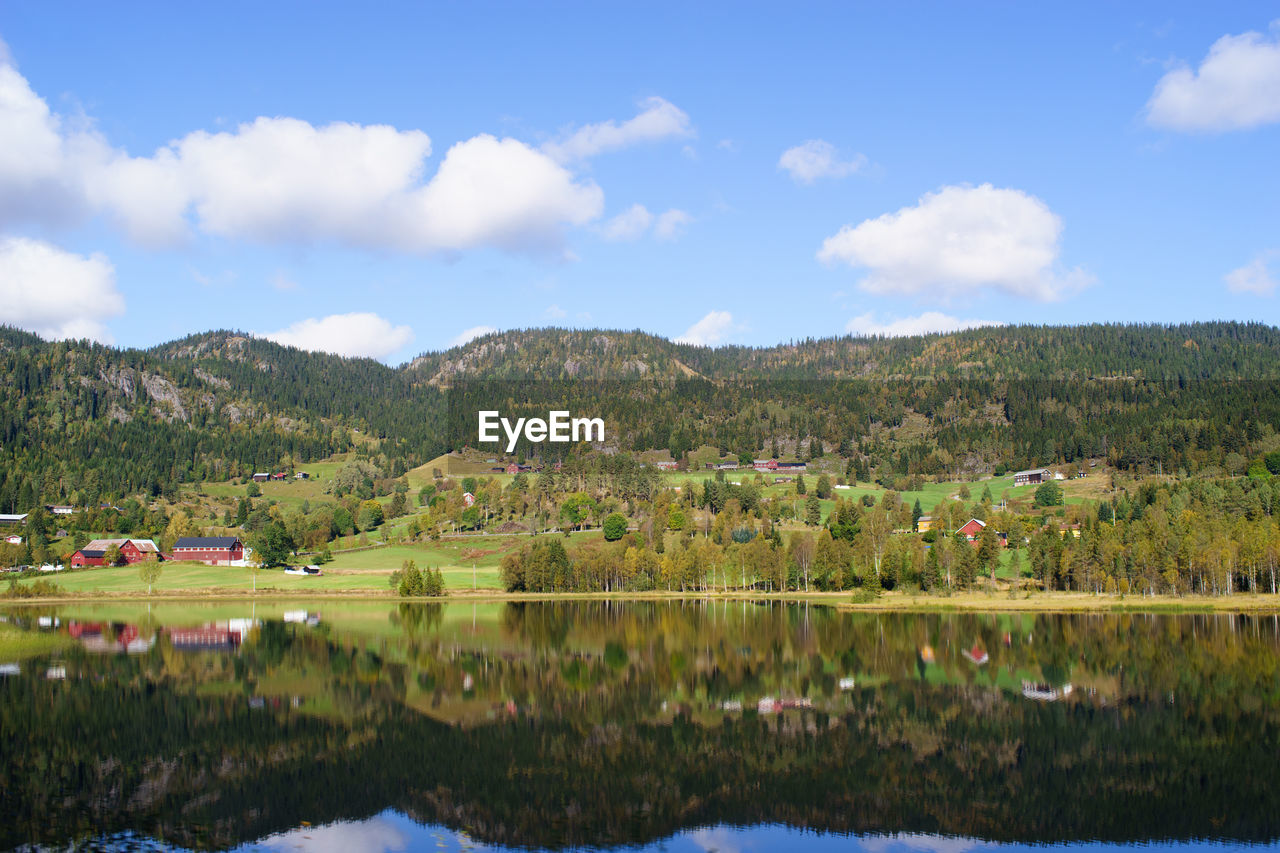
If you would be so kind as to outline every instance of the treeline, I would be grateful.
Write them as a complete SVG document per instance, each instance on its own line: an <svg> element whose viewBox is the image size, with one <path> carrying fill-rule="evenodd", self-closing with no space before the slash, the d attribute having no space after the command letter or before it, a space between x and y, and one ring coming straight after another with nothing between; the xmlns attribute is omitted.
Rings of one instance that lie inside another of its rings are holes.
<svg viewBox="0 0 1280 853"><path fill-rule="evenodd" d="M877 500L836 500L824 521L817 493L764 498L753 484L734 485L712 480L682 494L662 491L651 502L622 505L607 498L598 502L583 493L559 494L558 499L603 527L606 539L568 548L559 536L538 536L502 560L502 583L509 592L754 590L764 592L859 589L871 594L902 588L939 593L994 586L1124 594L1227 594L1277 591L1280 568L1280 478L1255 477L1220 481L1147 482L1108 501L1061 507L1061 490L1045 486L1046 505L1022 513L995 506L989 489L976 502L942 501L935 510L930 531L915 532L922 511L890 491ZM958 533L971 518L983 523L976 535ZM781 525L796 521L806 525L783 534ZM621 519L610 534L610 513Z"/></svg>

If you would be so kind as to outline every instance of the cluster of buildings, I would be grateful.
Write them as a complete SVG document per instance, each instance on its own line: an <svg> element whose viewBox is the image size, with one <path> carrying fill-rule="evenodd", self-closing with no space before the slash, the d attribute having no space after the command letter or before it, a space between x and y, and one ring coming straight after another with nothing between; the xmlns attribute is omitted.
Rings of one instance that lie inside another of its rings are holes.
<svg viewBox="0 0 1280 853"><path fill-rule="evenodd" d="M521 473L542 473L546 467L542 465L520 464L512 462L504 465L498 464L490 469L490 473L507 474L513 475ZM550 469L557 472L563 470L563 462L556 461L550 464ZM488 462L492 463L498 460L489 459Z"/></svg>
<svg viewBox="0 0 1280 853"><path fill-rule="evenodd" d="M30 513L0 513L0 525L7 526L18 526L25 525ZM58 516L72 516L76 511L75 507L67 505L45 505L44 509L51 514ZM105 504L102 509L109 508Z"/></svg>
<svg viewBox="0 0 1280 853"><path fill-rule="evenodd" d="M270 481L286 481L290 476L285 472L270 473L264 472L260 472L252 474L252 480L259 483ZM293 475L293 479L298 480L307 480L311 477L308 472L298 472Z"/></svg>
<svg viewBox="0 0 1280 853"><path fill-rule="evenodd" d="M111 538L93 540L72 554L69 561L72 568L80 568L88 566L102 566L107 564L106 554L113 549L119 550L120 561L127 565L131 565L148 560L160 560L164 558L155 542L149 539Z"/></svg>
<svg viewBox="0 0 1280 853"><path fill-rule="evenodd" d="M153 540L132 538L95 539L73 553L69 561L72 568L107 565L107 552L118 550L123 565L132 565L148 560L173 560L199 562L211 565L246 566L246 550L239 537L184 537L177 540L169 554L162 553Z"/></svg>
<svg viewBox="0 0 1280 853"><path fill-rule="evenodd" d="M705 463L705 468L709 470L736 470L749 467L758 471L785 471L802 472L807 470L807 463L799 461L787 462L771 459L754 461L750 466L742 465L736 462Z"/></svg>

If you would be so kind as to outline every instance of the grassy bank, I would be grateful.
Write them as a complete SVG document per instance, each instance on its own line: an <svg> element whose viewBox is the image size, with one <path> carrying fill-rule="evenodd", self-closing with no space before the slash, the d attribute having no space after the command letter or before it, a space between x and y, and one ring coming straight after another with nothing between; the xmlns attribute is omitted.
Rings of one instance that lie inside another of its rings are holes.
<svg viewBox="0 0 1280 853"><path fill-rule="evenodd" d="M494 588L473 590L468 587L452 586L446 599L402 599L393 593L384 581L378 586L307 585L308 578L285 577L299 582L287 585L260 581L256 593L242 584L159 589L148 595L145 588L71 588L65 586L61 597L38 599L0 599L0 605L103 602L235 602L256 601L279 605L285 602L325 601L370 602L410 601L467 602L622 600L643 601L678 600L768 601L823 604L850 611L953 612L1102 612L1191 613L1195 612L1280 613L1280 595L1149 597L1059 592L1018 593L974 591L944 595L928 595L917 592L888 592L870 599L851 592L771 593L744 591L689 593L659 591L624 593L506 593Z"/></svg>
<svg viewBox="0 0 1280 853"><path fill-rule="evenodd" d="M29 657L54 654L77 644L75 640L64 634L59 634L22 631L6 625L0 625L0 661L14 661Z"/></svg>

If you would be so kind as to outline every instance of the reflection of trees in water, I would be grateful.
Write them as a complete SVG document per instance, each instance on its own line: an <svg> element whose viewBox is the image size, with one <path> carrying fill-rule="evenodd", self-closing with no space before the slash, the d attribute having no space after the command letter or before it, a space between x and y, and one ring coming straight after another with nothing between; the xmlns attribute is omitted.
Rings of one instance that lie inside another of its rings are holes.
<svg viewBox="0 0 1280 853"><path fill-rule="evenodd" d="M401 628L405 635L411 638L416 638L427 632L438 630L443 618L443 604L401 603L389 615L389 619L392 624Z"/></svg>
<svg viewBox="0 0 1280 853"><path fill-rule="evenodd" d="M442 636L442 610L392 611L402 631L382 643L268 622L236 655L179 655L162 643L140 656L69 657L65 683L25 677L3 681L0 705L2 731L31 733L7 746L0 783L16 819L0 830L0 847L31 838L63 843L89 826L142 829L196 847L225 846L307 822L366 817L391 806L427 820L468 827L485 840L550 846L645 841L694 824L776 822L843 831L917 831L1024 840L1225 837L1258 840L1276 837L1280 795L1270 783L1280 732L1276 629L1270 618L1105 616L845 615L822 608L667 602L625 606L595 601L511 606L500 617L505 649L465 648ZM409 707L424 678L443 696L461 696L466 674L475 677L468 696L521 709L467 726L441 725ZM992 684L993 673L1044 675L1056 671L1111 691L1107 701L1032 702ZM295 713L285 704L252 708L246 697L305 677L321 680L334 707L326 718ZM808 696L815 708L768 715L750 710L755 697ZM710 714L707 709L732 698L748 700L743 713ZM991 657L980 669L960 654L979 644ZM858 687L841 692L836 679L856 672ZM936 662L925 665L920 648L933 648Z"/></svg>

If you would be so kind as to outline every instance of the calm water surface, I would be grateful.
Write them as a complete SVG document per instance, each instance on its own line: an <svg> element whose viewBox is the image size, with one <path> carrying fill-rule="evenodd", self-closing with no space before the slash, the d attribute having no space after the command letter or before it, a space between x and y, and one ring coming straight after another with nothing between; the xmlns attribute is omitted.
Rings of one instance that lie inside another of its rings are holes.
<svg viewBox="0 0 1280 853"><path fill-rule="evenodd" d="M301 602L68 606L0 610L0 751L0 847L292 850L479 850L499 848L717 850L834 849L879 851L1021 849L1047 844L1085 851L1139 845L1193 849L1275 846L1280 836L1280 621L1275 616L850 614L824 607L745 602L405 604Z"/></svg>

